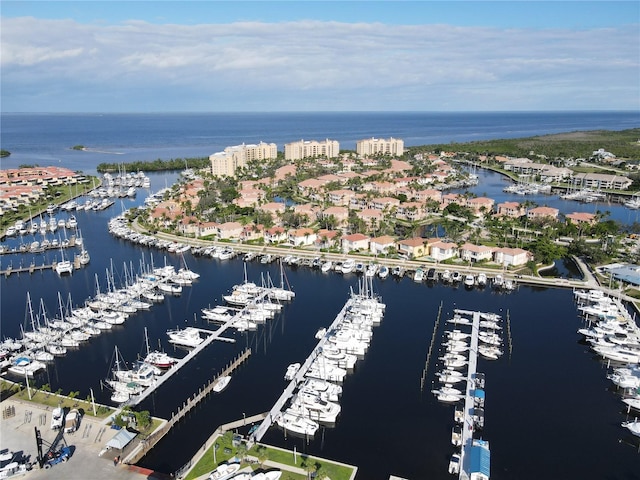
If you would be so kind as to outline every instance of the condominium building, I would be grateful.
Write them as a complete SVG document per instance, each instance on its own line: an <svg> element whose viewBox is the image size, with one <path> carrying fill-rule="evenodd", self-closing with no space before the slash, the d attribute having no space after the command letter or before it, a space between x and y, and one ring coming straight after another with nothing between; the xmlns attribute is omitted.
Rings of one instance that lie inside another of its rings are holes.
<svg viewBox="0 0 640 480"><path fill-rule="evenodd" d="M260 160L273 159L277 158L277 147L275 143L268 144L261 141L259 144L244 145L244 144L236 146L226 147L224 151L215 153L209 156L211 164L212 174L215 176L234 176L237 169L242 167L252 160Z"/></svg>
<svg viewBox="0 0 640 480"><path fill-rule="evenodd" d="M306 141L302 140L285 144L285 148L284 151L286 160L298 160L311 157L318 157L335 158L339 156L339 142L337 141L327 139L323 141Z"/></svg>
<svg viewBox="0 0 640 480"><path fill-rule="evenodd" d="M404 144L403 140L394 138L384 139L371 138L369 139L360 140L356 142L356 153L361 156L376 155L382 155L401 156L404 152Z"/></svg>

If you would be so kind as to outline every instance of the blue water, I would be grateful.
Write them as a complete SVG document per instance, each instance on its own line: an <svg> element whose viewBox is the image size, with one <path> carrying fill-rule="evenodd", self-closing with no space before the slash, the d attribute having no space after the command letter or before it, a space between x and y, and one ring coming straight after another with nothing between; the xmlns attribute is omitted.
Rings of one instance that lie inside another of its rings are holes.
<svg viewBox="0 0 640 480"><path fill-rule="evenodd" d="M636 112L549 112L447 113L236 113L186 114L16 114L2 113L0 129L2 148L12 152L11 157L2 160L3 169L27 163L60 164L91 174L98 163L208 156L229 146L243 143L274 142L282 152L285 143L302 139L334 139L339 141L342 149L355 149L356 140L371 137L394 137L403 139L406 146L528 136L582 130L604 129L621 130L640 126L640 114ZM73 151L71 147L79 144L104 153Z"/></svg>
<svg viewBox="0 0 640 480"><path fill-rule="evenodd" d="M388 279L374 284L388 306L385 318L376 331L368 353L345 382L341 415L335 428L321 430L310 443L285 435L274 426L265 437L266 442L358 465L358 480L386 480L390 474L413 479L444 479L452 447L449 442L454 407L438 404L430 393L436 364L429 364L423 392L420 381L440 304L445 318L456 308L488 310L510 316L513 351L496 362L480 361L480 369L487 373L486 438L491 442L493 479L582 478L639 479L638 443L619 426L626 418L619 397L605 378L606 370L589 352L575 331L581 324L569 290L523 287L509 296L495 293ZM259 115L110 116L2 115L3 147L15 152L2 166L60 158L61 165L89 170L101 161L147 153L153 157L190 156L181 151L193 148L208 153L215 141L197 138L219 120L220 148L244 141L336 137L342 142L368 135L384 136L411 133L418 139L436 135L438 119L460 122L460 127L449 126L450 136L464 137L485 131L487 135L507 136L506 123L510 118L509 130L546 133L564 128L556 114L474 115L464 123L464 115L390 114L385 128L383 114ZM166 418L246 346L254 348L251 358L235 372L228 388L222 394L209 397L142 461L142 465L170 473L186 462L218 425L268 410L286 385L282 377L289 363L303 361L315 344L315 330L331 323L356 283L356 277L323 274L303 268L285 271L298 297L280 315L255 334L234 334L236 344L216 343L205 349L141 407ZM222 295L243 278L243 261L223 261L185 256L188 266L203 276L179 298L171 298L54 362L36 381L67 392L78 390L84 399L92 389L98 401L108 402L108 392L102 390L99 381L107 376L115 344L130 362L143 350L145 326L154 345L160 340L164 348L180 357L185 354L167 344L165 330L188 324L204 325L198 315L202 307L219 303ZM111 238L105 222L122 209L139 204L142 198L117 204L104 212L76 212L92 263L64 279L51 272L0 278L0 319L2 336L18 336L27 316L25 306L28 291L37 310L40 298L50 315L57 311L57 292L79 304L95 292L96 277L103 291L106 287L105 271L113 266L116 280L123 277L124 263L136 269L144 262L180 264L181 258ZM626 114L567 114L567 130L589 128L578 123L586 118L594 128L629 128L634 118ZM68 151L68 146L79 143L110 151L128 151L120 156ZM256 281L267 271L276 278L276 266L248 263L248 277ZM176 174L152 174L152 191L174 181ZM478 190L502 181L488 173ZM433 122L429 132L410 123ZM178 132L192 131L194 146ZM363 126L352 125L346 120L369 119ZM250 137L249 124L260 129ZM442 323L435 337L440 340Z"/></svg>

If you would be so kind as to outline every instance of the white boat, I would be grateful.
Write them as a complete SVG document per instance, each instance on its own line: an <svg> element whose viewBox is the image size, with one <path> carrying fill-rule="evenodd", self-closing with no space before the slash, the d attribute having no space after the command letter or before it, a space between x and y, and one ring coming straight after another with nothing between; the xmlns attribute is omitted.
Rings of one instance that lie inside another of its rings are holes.
<svg viewBox="0 0 640 480"><path fill-rule="evenodd" d="M331 271L333 265L332 261L329 260L321 264L321 271L325 273Z"/></svg>
<svg viewBox="0 0 640 480"><path fill-rule="evenodd" d="M482 272L478 274L477 279L477 285L481 287L482 287L486 286L487 282L487 275L483 272Z"/></svg>
<svg viewBox="0 0 640 480"><path fill-rule="evenodd" d="M313 436L319 427L318 423L311 419L285 412L278 416L276 422L279 426L287 431L306 436Z"/></svg>
<svg viewBox="0 0 640 480"><path fill-rule="evenodd" d="M233 478L236 474L240 468L240 463L223 463L210 473L208 480L227 480Z"/></svg>
<svg viewBox="0 0 640 480"><path fill-rule="evenodd" d="M501 274L497 274L494 278L492 284L494 289L502 289L504 286L504 278Z"/></svg>
<svg viewBox="0 0 640 480"><path fill-rule="evenodd" d="M416 282L422 282L424 278L424 272L421 268L417 268L415 271L413 279Z"/></svg>
<svg viewBox="0 0 640 480"><path fill-rule="evenodd" d="M301 392L305 392L314 393L324 400L335 402L339 402L339 398L342 393L342 386L323 380L308 377L300 388Z"/></svg>
<svg viewBox="0 0 640 480"><path fill-rule="evenodd" d="M450 270L446 269L442 272L441 277L443 283L450 283L452 279L451 278L451 274Z"/></svg>
<svg viewBox="0 0 640 480"><path fill-rule="evenodd" d="M170 283L165 282L162 282L158 283L157 287L160 291L164 293L168 293L174 295L180 295L182 292L182 286Z"/></svg>
<svg viewBox="0 0 640 480"><path fill-rule="evenodd" d="M621 423L623 427L628 429L632 434L638 437L640 437L640 421L636 420L632 422L630 421Z"/></svg>
<svg viewBox="0 0 640 480"><path fill-rule="evenodd" d="M225 389L228 385L231 379L231 376L227 375L219 378L213 388L213 391L218 393Z"/></svg>
<svg viewBox="0 0 640 480"><path fill-rule="evenodd" d="M460 455L456 453L451 456L451 457L448 468L449 473L454 475L458 475L460 471Z"/></svg>
<svg viewBox="0 0 640 480"><path fill-rule="evenodd" d="M300 363L291 363L287 368L284 378L289 381L293 380L293 379L298 371L300 369L301 365Z"/></svg>
<svg viewBox="0 0 640 480"><path fill-rule="evenodd" d="M169 342L179 345L190 347L194 347L198 345L205 340L200 336L200 333L198 329L192 327L188 327L182 330L180 329L166 331L169 337Z"/></svg>
<svg viewBox="0 0 640 480"><path fill-rule="evenodd" d="M623 399L623 402L630 408L640 411L640 395L635 397Z"/></svg>
<svg viewBox="0 0 640 480"><path fill-rule="evenodd" d="M233 318L231 311L228 307L221 306L217 306L213 308L203 308L202 311L203 317L208 320L220 322L227 322Z"/></svg>
<svg viewBox="0 0 640 480"><path fill-rule="evenodd" d="M352 259L348 259L343 262L341 267L341 271L343 274L347 274L353 272L355 268L355 261Z"/></svg>
<svg viewBox="0 0 640 480"><path fill-rule="evenodd" d="M56 265L55 269L57 274L61 276L64 275L69 275L73 273L73 265L71 261L65 259L61 249L62 256L62 260L61 261L56 263Z"/></svg>
<svg viewBox="0 0 640 480"><path fill-rule="evenodd" d="M463 282L465 286L466 287L470 288L474 286L475 283L475 279L473 275L471 274L466 274Z"/></svg>
<svg viewBox="0 0 640 480"><path fill-rule="evenodd" d="M379 278L383 279L387 278L390 272L388 267L384 265L381 265L378 271L378 274Z"/></svg>

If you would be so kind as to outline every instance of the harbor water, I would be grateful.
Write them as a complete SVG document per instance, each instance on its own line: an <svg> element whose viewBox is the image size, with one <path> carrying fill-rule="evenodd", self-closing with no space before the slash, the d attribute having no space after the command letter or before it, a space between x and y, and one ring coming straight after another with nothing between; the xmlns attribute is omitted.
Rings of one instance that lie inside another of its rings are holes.
<svg viewBox="0 0 640 480"><path fill-rule="evenodd" d="M274 425L262 441L359 466L358 479L383 480L391 474L411 479L445 479L452 446L453 406L438 403L431 392L437 366L437 352L425 363L440 306L443 314L435 335L437 350L448 318L456 308L494 312L509 318L512 350L496 361L479 360L478 370L487 374L484 438L491 444L492 479L577 478L638 479L640 474L639 443L619 424L628 418L618 392L606 378L607 367L594 357L575 331L582 325L570 290L521 286L510 294L438 284L417 284L408 278L375 280L374 287L388 307L381 325L375 328L370 348L343 383L342 411L334 428L321 428L311 440L286 435ZM187 354L167 343L166 330L189 325L208 327L200 318L200 308L222 303L221 296L243 280L245 264L241 258L223 261L144 248L110 236L106 222L122 210L141 203L144 192L137 199L120 201L106 211L75 212L91 261L88 266L63 278L49 271L0 278L2 337L20 337L21 328L31 328L25 301L29 292L36 314L42 304L50 316L57 315L59 291L64 303L70 294L75 306L96 293L96 278L102 292L107 289L106 272L113 272L116 283L124 281L125 271L139 271L143 265L184 264L202 276L178 297L171 297L82 345L56 360L33 381L66 393L77 390L83 399L93 392L98 402L109 403L109 391L101 389L101 381L108 376L115 345L129 363L144 352L145 328L151 343L178 357ZM288 364L303 361L316 343L315 331L330 324L358 283L356 274L324 273L304 267L285 267L286 277L297 296L277 317L252 333L227 333L236 343L213 342L139 407L165 419L248 345L253 355L235 371L229 387L202 402L141 461L141 465L167 473L176 471L196 452L217 426L269 410L285 387L284 374ZM246 263L247 278L258 283L268 272L277 284L280 274L277 264ZM152 191L172 183L177 174L152 174ZM101 155L88 153L83 168L89 172L100 161L116 161ZM121 137L106 147L116 150L129 144ZM18 255L1 257L3 267L9 260L17 266ZM482 176L479 188L492 197L491 191ZM624 207L611 206L612 215L625 215ZM42 153L39 162L56 156L51 153ZM29 152L24 151L20 162L28 164ZM559 273L575 275L567 265ZM421 389L421 378L426 367L425 381ZM359 139L360 130L349 134ZM80 138L71 143L90 143Z"/></svg>

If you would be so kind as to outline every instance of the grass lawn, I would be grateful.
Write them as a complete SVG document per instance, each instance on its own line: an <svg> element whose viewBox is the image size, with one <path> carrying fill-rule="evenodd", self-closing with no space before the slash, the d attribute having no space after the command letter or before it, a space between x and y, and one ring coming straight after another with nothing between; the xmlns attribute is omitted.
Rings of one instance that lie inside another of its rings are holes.
<svg viewBox="0 0 640 480"><path fill-rule="evenodd" d="M82 409L85 415L94 416L92 403L88 401L48 392L37 390L31 387L31 400L26 388L20 386L17 392L17 387L13 385L13 389L6 390L9 393L14 392L13 397L20 400L54 408L60 405L69 409L74 408ZM114 413L114 408L96 405L96 418L105 418ZM6 398L4 394L2 398ZM5 391L3 385L3 392Z"/></svg>
<svg viewBox="0 0 640 480"><path fill-rule="evenodd" d="M319 469L332 480L348 480L352 473L352 469L335 463L298 454L297 461L295 465L292 452L260 445L256 445L246 454L252 457L271 461L304 469L304 464L312 464L315 470ZM219 446L216 452L216 459L214 463L213 450L211 446L205 454L186 477L185 480L192 480L203 475L208 474L219 465L235 457L238 448L233 446L233 436L231 432L227 432L224 436L218 437L215 443ZM306 480L306 475L283 471L282 480ZM243 462L243 466L251 465L255 470L260 468L259 463L247 463Z"/></svg>

